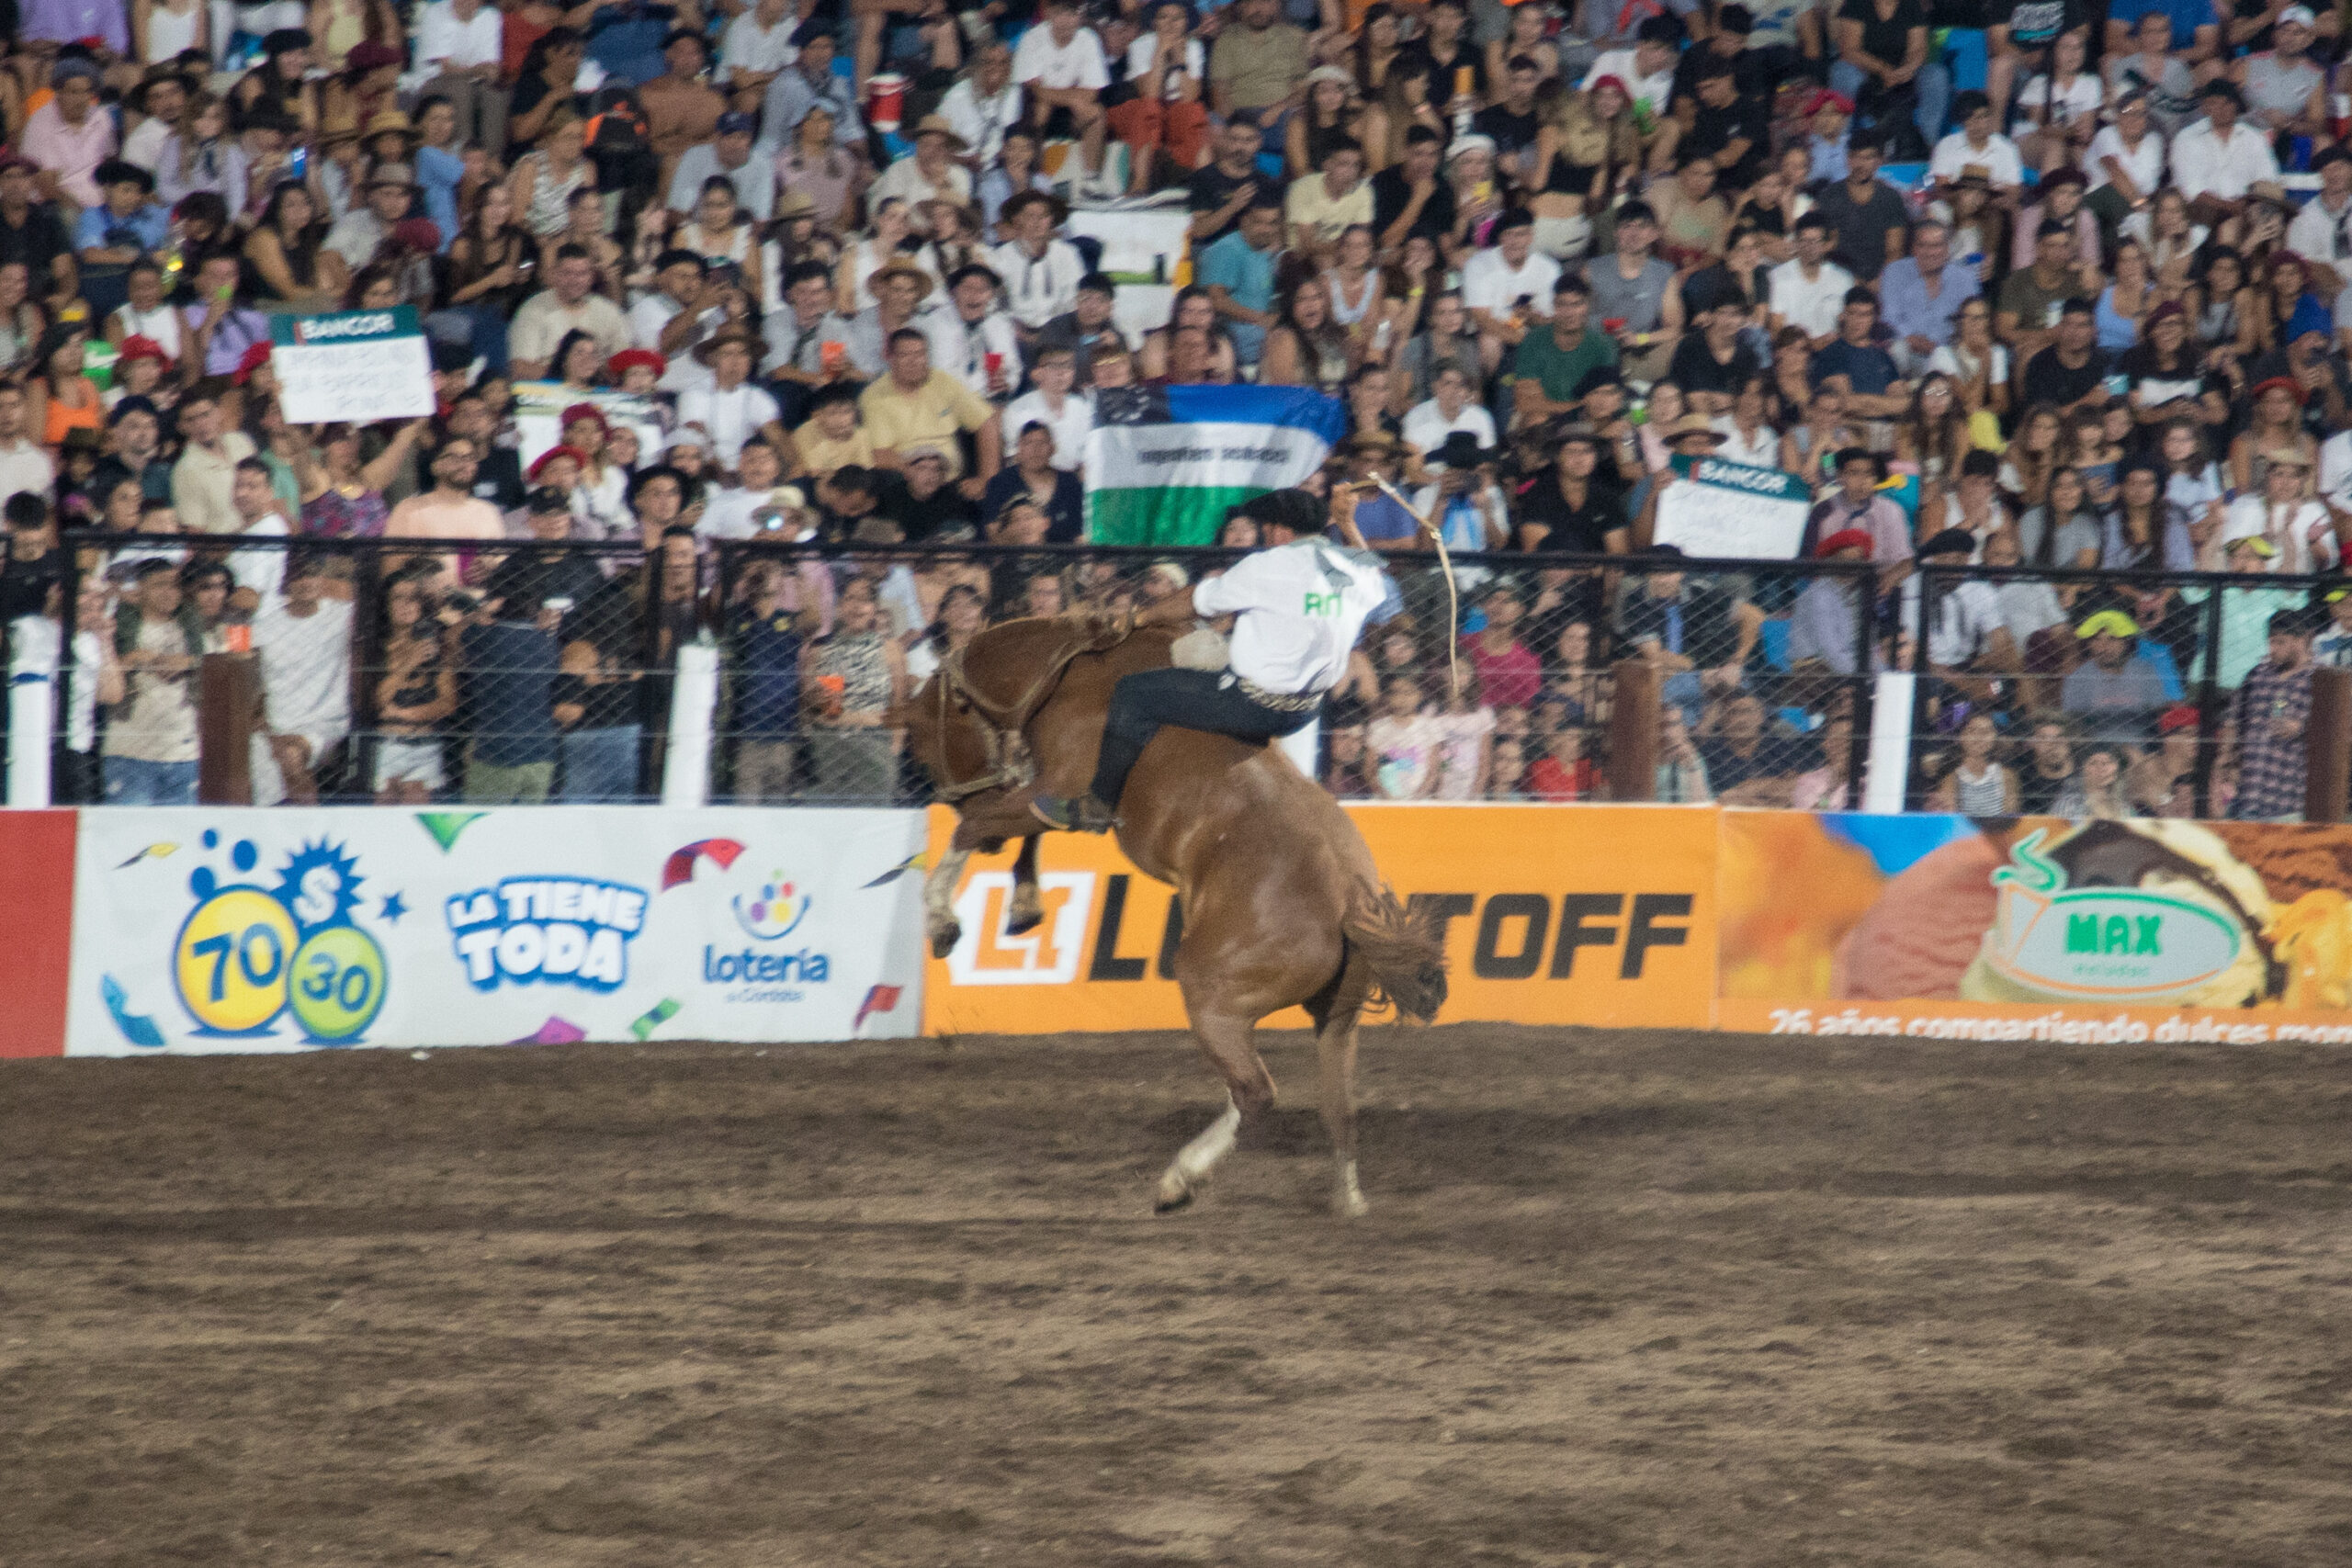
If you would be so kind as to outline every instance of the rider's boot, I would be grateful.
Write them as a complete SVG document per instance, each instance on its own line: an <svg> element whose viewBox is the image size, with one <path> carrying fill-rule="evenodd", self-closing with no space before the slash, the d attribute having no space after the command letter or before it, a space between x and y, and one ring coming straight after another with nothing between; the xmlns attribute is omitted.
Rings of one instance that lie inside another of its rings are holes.
<svg viewBox="0 0 2352 1568"><path fill-rule="evenodd" d="M1114 810L1091 794L1071 797L1040 794L1031 803L1032 813L1045 823L1057 829L1095 833L1106 832L1117 824Z"/></svg>

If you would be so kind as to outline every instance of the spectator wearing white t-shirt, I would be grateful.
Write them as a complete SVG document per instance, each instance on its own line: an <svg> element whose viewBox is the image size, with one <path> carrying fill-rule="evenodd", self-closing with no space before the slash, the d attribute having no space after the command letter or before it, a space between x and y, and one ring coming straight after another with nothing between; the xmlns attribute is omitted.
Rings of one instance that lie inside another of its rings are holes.
<svg viewBox="0 0 2352 1568"><path fill-rule="evenodd" d="M1769 307L1771 329L1776 334L1785 325L1800 326L1820 349L1838 335L1846 296L1854 286L1853 275L1826 258L1834 237L1834 226L1816 212L1809 212L1798 221L1794 235L1796 256L1769 271Z"/></svg>
<svg viewBox="0 0 2352 1568"><path fill-rule="evenodd" d="M1432 397L1409 410L1402 421L1403 439L1426 459L1442 446L1449 434L1458 431L1469 434L1482 449L1496 446L1496 428L1491 412L1473 400L1473 388L1465 367L1448 361L1434 370L1431 381Z"/></svg>
<svg viewBox="0 0 2352 1568"><path fill-rule="evenodd" d="M459 141L481 147L494 163L503 158L509 95L501 84L503 14L485 0L436 0L423 7L417 21L415 61L420 71L439 71L423 88L420 97L447 97L455 110Z"/></svg>
<svg viewBox="0 0 2352 1568"><path fill-rule="evenodd" d="M756 113L770 84L787 66L798 60L798 51L792 40L800 20L796 8L788 0L760 0L756 6L739 14L722 34L718 73L738 108Z"/></svg>
<svg viewBox="0 0 2352 1568"><path fill-rule="evenodd" d="M251 771L254 805L318 804L315 772L324 758L349 732L351 604L323 596L327 582L320 558L299 553L285 565L279 591L266 597L254 616L252 637L261 686L261 728L252 737Z"/></svg>
<svg viewBox="0 0 2352 1568"><path fill-rule="evenodd" d="M2015 191L2022 183L2022 162L2016 145L1996 130L1996 118L1989 100L1983 92L1968 90L1955 96L1952 114L1962 128L1939 140L1928 164L1931 180L1939 186L1951 186L1971 167L1981 168L1996 191Z"/></svg>
<svg viewBox="0 0 2352 1568"><path fill-rule="evenodd" d="M1490 363L1521 341L1531 322L1547 317L1561 267L1555 260L1533 249L1533 218L1522 209L1506 214L1498 223L1494 245L1475 252L1462 266L1461 299L1482 338ZM1517 317L1521 299L1528 300L1532 313L1522 320Z"/></svg>
<svg viewBox="0 0 2352 1568"><path fill-rule="evenodd" d="M2162 184L2168 153L2165 138L2152 122L2146 93L2133 90L2119 99L2114 123L2101 128L2092 139L2084 160L2091 181L2085 203L2112 228L2148 200Z"/></svg>
<svg viewBox="0 0 2352 1568"><path fill-rule="evenodd" d="M1080 467L1087 437L1095 424L1091 402L1073 390L1076 371L1074 352L1067 348L1041 349L1032 370L1035 389L1005 405L1001 417L1006 450L1012 448L1020 432L1033 422L1046 425L1054 439L1053 468L1075 473Z"/></svg>
<svg viewBox="0 0 2352 1568"><path fill-rule="evenodd" d="M721 467L732 469L745 443L762 434L780 451L787 439L777 403L768 392L747 380L763 348L757 336L745 328L724 329L694 352L713 372L712 384L680 395L677 411L680 428L699 424L710 438L712 454Z"/></svg>
<svg viewBox="0 0 2352 1568"><path fill-rule="evenodd" d="M1024 97L1023 88L1012 81L1013 55L1009 44L991 40L976 54L971 72L955 84L941 99L937 110L970 148L975 168L984 171L999 164L1005 133L1023 122Z"/></svg>
<svg viewBox="0 0 2352 1568"><path fill-rule="evenodd" d="M1083 25L1080 0L1046 0L1042 22L1023 31L1014 54L1012 78L1026 92L1030 118L1046 141L1076 137L1080 141L1083 173L1079 194L1121 195L1119 188L1101 189L1107 120L1100 95L1110 85L1107 64L1099 36Z"/></svg>

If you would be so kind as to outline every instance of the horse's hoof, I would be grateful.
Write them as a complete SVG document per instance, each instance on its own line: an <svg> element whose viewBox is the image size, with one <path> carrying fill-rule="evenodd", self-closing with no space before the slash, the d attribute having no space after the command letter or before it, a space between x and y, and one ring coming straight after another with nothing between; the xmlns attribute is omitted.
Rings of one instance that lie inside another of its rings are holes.
<svg viewBox="0 0 2352 1568"><path fill-rule="evenodd" d="M1190 1206L1194 1200L1195 1192L1192 1187L1174 1182L1173 1179L1164 1179L1155 1199L1154 1211L1156 1214L1166 1214L1179 1212Z"/></svg>
<svg viewBox="0 0 2352 1568"><path fill-rule="evenodd" d="M1017 889L1006 916L1005 930L1009 935L1020 935L1034 930L1043 922L1044 915L1041 900L1033 896L1024 898Z"/></svg>
<svg viewBox="0 0 2352 1568"><path fill-rule="evenodd" d="M1365 1218L1371 1213L1369 1204L1360 1192L1349 1191L1336 1195L1333 1201L1333 1213L1340 1217L1349 1219Z"/></svg>
<svg viewBox="0 0 2352 1568"><path fill-rule="evenodd" d="M961 931L959 924L951 922L933 931L929 938L932 955L936 959L944 960L953 950L960 939Z"/></svg>

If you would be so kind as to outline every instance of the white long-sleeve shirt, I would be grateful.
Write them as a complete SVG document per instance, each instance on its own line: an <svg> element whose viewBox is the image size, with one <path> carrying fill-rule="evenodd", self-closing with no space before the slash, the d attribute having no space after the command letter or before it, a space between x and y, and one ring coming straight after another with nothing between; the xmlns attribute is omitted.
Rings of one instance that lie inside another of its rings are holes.
<svg viewBox="0 0 2352 1568"><path fill-rule="evenodd" d="M1234 673L1272 693L1293 694L1326 691L1340 681L1362 628L1387 601L1385 570L1369 552L1344 551L1321 539L1308 539L1248 555L1221 575L1204 579L1193 590L1193 606L1204 617L1237 613L1228 665Z"/></svg>
<svg viewBox="0 0 2352 1568"><path fill-rule="evenodd" d="M2245 197L2254 182L2279 180L2280 173L2267 137L2242 122L2233 126L2226 141L2217 135L2209 119L2185 127L2175 139L2170 151L2174 183L2188 199L2209 194L2220 199L2233 201Z"/></svg>
<svg viewBox="0 0 2352 1568"><path fill-rule="evenodd" d="M437 63L450 69L498 63L502 57L503 12L485 3L469 20L459 20L449 0L437 0L424 7L418 22L416 57L420 68Z"/></svg>
<svg viewBox="0 0 2352 1568"><path fill-rule="evenodd" d="M1003 280L1010 313L1023 325L1036 330L1056 316L1074 309L1079 281L1085 273L1084 261L1075 248L1063 240L1049 240L1043 255L1033 259L1018 241L999 245L990 254L990 265Z"/></svg>

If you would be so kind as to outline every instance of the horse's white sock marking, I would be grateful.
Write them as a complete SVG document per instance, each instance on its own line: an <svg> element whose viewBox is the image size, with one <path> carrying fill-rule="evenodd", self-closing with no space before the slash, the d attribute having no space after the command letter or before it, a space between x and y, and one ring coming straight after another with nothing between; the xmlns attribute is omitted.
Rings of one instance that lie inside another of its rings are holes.
<svg viewBox="0 0 2352 1568"><path fill-rule="evenodd" d="M1339 1163L1334 1198L1334 1210L1344 1217L1361 1217L1369 1213L1369 1206L1360 1190L1356 1160L1347 1159Z"/></svg>
<svg viewBox="0 0 2352 1568"><path fill-rule="evenodd" d="M1159 1201L1163 1207L1183 1202L1236 1145L1241 1112L1228 1095L1228 1107L1205 1129L1180 1151L1164 1174L1159 1187Z"/></svg>

